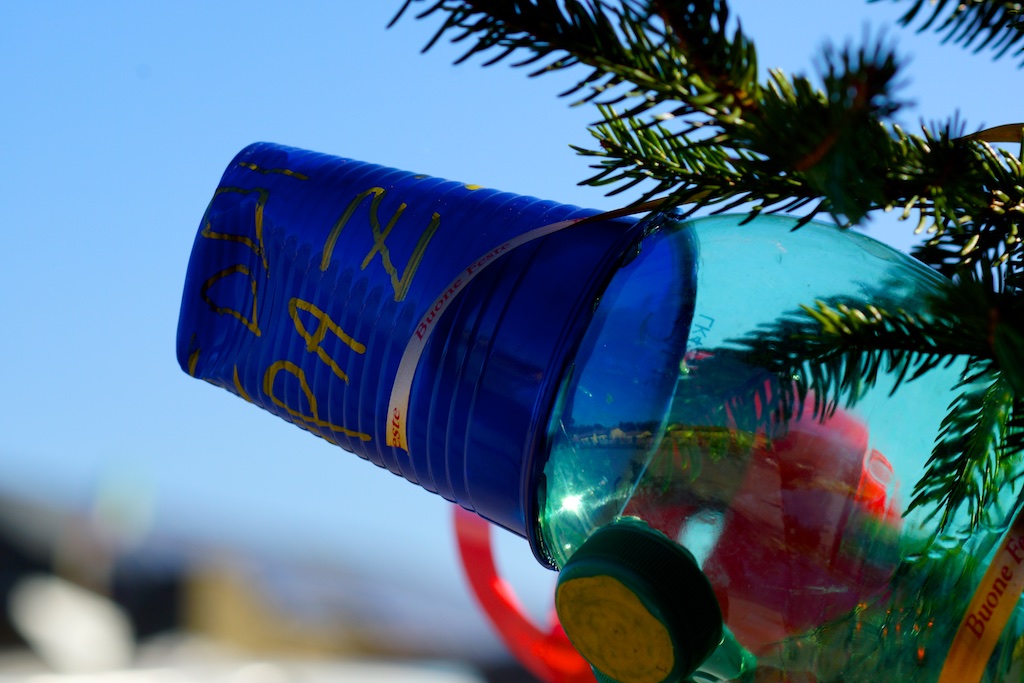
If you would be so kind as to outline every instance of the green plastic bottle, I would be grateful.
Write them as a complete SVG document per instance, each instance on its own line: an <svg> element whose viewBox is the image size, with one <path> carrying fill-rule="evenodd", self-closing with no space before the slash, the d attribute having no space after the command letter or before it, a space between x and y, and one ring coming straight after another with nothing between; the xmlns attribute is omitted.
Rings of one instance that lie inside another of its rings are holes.
<svg viewBox="0 0 1024 683"><path fill-rule="evenodd" d="M538 534L545 558L561 571L555 603L566 632L603 681L654 683L688 680L876 681L884 669L901 681L937 681L959 623L1016 505L1011 497L990 514L991 525L971 536L964 514L937 540L935 508L906 509L925 467L963 366L955 363L898 386L884 366L876 383L853 404L822 413L815 393L799 396L771 376L755 349L780 320L795 319L798 303L923 312L944 281L917 261L858 234L813 222L795 231L795 220L769 216L745 225L735 215L687 221L663 215L653 220L632 259L612 278L564 381L548 428L549 451L537 499ZM1018 607L992 658L989 680L1003 680L1019 668L1021 621Z"/></svg>

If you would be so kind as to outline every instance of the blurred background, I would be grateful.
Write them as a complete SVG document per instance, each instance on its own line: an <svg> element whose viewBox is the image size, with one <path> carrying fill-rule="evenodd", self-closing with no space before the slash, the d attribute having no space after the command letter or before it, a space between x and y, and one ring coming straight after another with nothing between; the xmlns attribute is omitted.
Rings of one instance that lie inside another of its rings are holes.
<svg viewBox="0 0 1024 683"><path fill-rule="evenodd" d="M0 321L0 682L218 681L276 683L287 681L527 681L476 608L458 563L450 504L181 372L173 349L183 276L200 218L227 163L248 142L267 140L583 206L615 209L633 198L575 186L589 171L568 145L586 145L594 111L556 98L574 80L567 74L534 79L506 66L451 65L460 52L445 43L421 56L439 21L406 18L386 29L402 0L375 2L110 2L91 4L44 0L0 3L0 151ZM853 1L762 3L738 0L731 5L759 46L762 69L811 72L820 46L885 33L909 60L904 97L914 104L898 115L908 128L960 112L969 130L1021 120L1018 66L893 27L904 4ZM524 540L498 534L498 563L537 622L546 623L555 575L537 566ZM912 243L911 227L885 219L868 226L874 235L903 249Z"/></svg>

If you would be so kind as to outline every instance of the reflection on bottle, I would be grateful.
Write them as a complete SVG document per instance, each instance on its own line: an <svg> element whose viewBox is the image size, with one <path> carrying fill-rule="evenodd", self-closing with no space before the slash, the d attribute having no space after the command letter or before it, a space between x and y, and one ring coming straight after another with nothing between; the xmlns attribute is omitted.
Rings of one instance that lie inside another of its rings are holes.
<svg viewBox="0 0 1024 683"><path fill-rule="evenodd" d="M778 641L844 614L868 597L882 594L896 567L901 524L892 467L882 455L867 447L867 433L862 424L840 411L821 422L808 407L800 419L793 420L771 437L740 436L728 430L697 435L696 430L671 426L622 514L640 518L692 549L694 539L703 545L715 540L701 565L714 587L726 622L742 645L756 653ZM695 475L698 456L715 460Z"/></svg>

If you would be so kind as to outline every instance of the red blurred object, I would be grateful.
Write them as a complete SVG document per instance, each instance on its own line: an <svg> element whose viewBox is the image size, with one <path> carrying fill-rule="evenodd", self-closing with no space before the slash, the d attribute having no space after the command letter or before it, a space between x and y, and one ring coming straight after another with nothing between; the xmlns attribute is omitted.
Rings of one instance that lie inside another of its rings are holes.
<svg viewBox="0 0 1024 683"><path fill-rule="evenodd" d="M526 614L509 584L498 575L492 550L490 523L474 514L455 506L455 527L461 559L471 587L477 599L502 639L523 666L538 678L548 683L593 683L595 679L590 666L572 646L561 627L553 610L546 630L538 628Z"/></svg>
<svg viewBox="0 0 1024 683"><path fill-rule="evenodd" d="M902 524L894 469L882 454L868 446L868 430L859 420L839 410L826 420L817 419L808 405L803 418L790 421L784 433L755 447L740 471L724 469L722 474L701 471L702 490L684 486L650 493L638 490L622 514L636 515L673 538L682 540L688 526L710 510L719 516L717 538L702 566L714 588L727 625L739 642L756 655L789 636L809 630L851 611L864 601L883 596L898 561L898 540ZM566 638L553 611L546 630L532 624L508 583L498 576L490 542L490 524L472 513L456 507L455 524L462 562L476 597L509 649L530 672L548 683L593 683L594 673Z"/></svg>
<svg viewBox="0 0 1024 683"><path fill-rule="evenodd" d="M723 605L726 619L739 641L756 653L762 647L790 635L812 629L855 608L859 603L884 593L898 560L896 541L901 526L892 467L881 454L868 448L868 430L850 415L838 412L823 423L812 417L790 423L787 434L757 455L730 509L722 539L704 567L713 585L722 585L728 596Z"/></svg>
<svg viewBox="0 0 1024 683"><path fill-rule="evenodd" d="M739 642L756 655L788 636L807 631L851 611L860 604L884 595L898 560L898 540L902 524L894 470L884 455L868 447L868 430L857 418L838 410L826 420L815 418L809 402L802 417L789 422L784 433L755 446L739 470L734 462L716 473L707 465L693 487L635 495L623 514L636 515L682 543L694 524L704 526L703 534L716 537L702 565L715 591L726 623Z"/></svg>

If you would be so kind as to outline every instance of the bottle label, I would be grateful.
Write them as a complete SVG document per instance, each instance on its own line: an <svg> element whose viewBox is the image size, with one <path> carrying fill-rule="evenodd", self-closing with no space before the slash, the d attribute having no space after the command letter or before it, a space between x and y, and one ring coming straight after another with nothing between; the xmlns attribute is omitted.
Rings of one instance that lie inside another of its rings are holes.
<svg viewBox="0 0 1024 683"><path fill-rule="evenodd" d="M958 628L939 679L939 683L967 683L980 681L992 653L1024 590L1024 516L1019 513L1005 536L975 593Z"/></svg>

